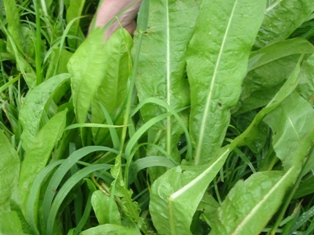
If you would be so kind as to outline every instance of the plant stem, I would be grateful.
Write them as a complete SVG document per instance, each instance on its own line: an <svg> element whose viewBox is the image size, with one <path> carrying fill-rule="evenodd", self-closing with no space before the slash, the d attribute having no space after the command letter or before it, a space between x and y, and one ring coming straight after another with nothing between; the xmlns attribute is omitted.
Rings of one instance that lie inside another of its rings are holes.
<svg viewBox="0 0 314 235"><path fill-rule="evenodd" d="M36 43L35 50L36 60L35 58L36 66L36 75L37 79L36 80L36 84L39 85L43 80L41 62L42 62L41 53L41 44L42 46L41 39L41 31L40 12L40 7L39 9L40 1L38 0L33 0L34 5L35 9L36 19Z"/></svg>

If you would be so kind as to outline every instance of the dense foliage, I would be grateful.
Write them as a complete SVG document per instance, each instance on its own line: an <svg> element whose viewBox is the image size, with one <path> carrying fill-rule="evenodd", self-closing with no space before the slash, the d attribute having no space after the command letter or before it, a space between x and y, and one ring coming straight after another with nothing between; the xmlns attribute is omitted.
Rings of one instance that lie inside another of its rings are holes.
<svg viewBox="0 0 314 235"><path fill-rule="evenodd" d="M2 0L0 4L0 179L0 234L79 234L84 235L107 234L208 234L212 235L297 234L314 234L314 154L312 150L314 139L314 0L150 0L144 0L137 18L137 29L133 38L121 27L105 43L102 28L94 28L86 38L89 25L97 8L98 1L90 0Z"/></svg>

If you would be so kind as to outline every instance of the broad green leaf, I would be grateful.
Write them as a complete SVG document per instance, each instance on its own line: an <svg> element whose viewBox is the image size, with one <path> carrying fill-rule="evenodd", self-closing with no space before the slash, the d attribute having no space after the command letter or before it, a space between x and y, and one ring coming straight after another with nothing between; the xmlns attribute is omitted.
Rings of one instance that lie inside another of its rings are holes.
<svg viewBox="0 0 314 235"><path fill-rule="evenodd" d="M52 151L57 142L61 137L65 128L66 124L66 119L67 109L57 114L50 119L46 124L38 133L30 149L26 151L25 157L22 163L20 175L19 186L22 208L25 213L27 206L27 199L30 192L31 187L37 175L46 165L49 160Z"/></svg>
<svg viewBox="0 0 314 235"><path fill-rule="evenodd" d="M188 44L192 34L197 16L200 0L192 1L188 0L178 1L169 0L163 1L159 0L149 1L149 6L148 27L142 39L141 50L138 63L138 71L135 82L139 100L143 101L148 98L153 97L161 99L166 101L168 105L175 109L183 108L189 104L189 90L188 83L185 72L185 61L184 59ZM183 132L181 127L178 127L177 122L173 117L170 116L157 126L166 131L166 135L160 140L161 144L169 154L178 155L174 150L180 137ZM145 106L141 109L141 114L146 121L169 110L152 103ZM135 37L135 44L139 43ZM151 155L157 154L150 151Z"/></svg>
<svg viewBox="0 0 314 235"><path fill-rule="evenodd" d="M180 235L191 234L190 229L192 218L196 210L199 203L203 197L205 191L209 184L219 171L223 165L230 151L229 146L221 149L219 155L209 163L205 165L193 166L178 166L170 169L153 183L150 196L150 204L149 208L153 222L159 234L176 234Z"/></svg>
<svg viewBox="0 0 314 235"><path fill-rule="evenodd" d="M81 16L86 1L84 0L71 0L70 3L69 7L67 8L66 15L66 19L68 23L72 20L76 18ZM77 46L81 43L78 38L84 39L84 35L80 28L80 21L78 18L73 24L70 29L69 33L71 36L68 40L68 42L71 48L77 48Z"/></svg>
<svg viewBox="0 0 314 235"><path fill-rule="evenodd" d="M200 11L193 36L190 42L187 57L187 70L191 93L190 131L195 149L195 164L205 163L215 156L221 145L230 120L230 108L236 104L240 95L242 80L246 73L248 60L252 46L259 28L262 22L264 12L266 5L266 1L241 0L230 0L222 2L218 0L206 0L202 2Z"/></svg>
<svg viewBox="0 0 314 235"><path fill-rule="evenodd" d="M291 56L284 57L261 66L249 72L243 81L242 88L242 92L238 103L236 107L234 107L232 111L237 115L248 112L255 109L267 105L291 74L293 70L298 62L300 55L289 55Z"/></svg>
<svg viewBox="0 0 314 235"><path fill-rule="evenodd" d="M0 214L4 212L10 211L10 199L14 189L17 185L19 174L19 170L20 164L19 157L16 151L5 135L1 129L0 132L0 180Z"/></svg>
<svg viewBox="0 0 314 235"><path fill-rule="evenodd" d="M311 0L275 0L267 7L264 20L257 36L256 42L255 44L258 48L274 42L288 38L288 36L304 22L305 22L314 10L314 2Z"/></svg>
<svg viewBox="0 0 314 235"><path fill-rule="evenodd" d="M302 63L300 75L300 82L297 88L297 90L303 98L307 100L313 107L314 103L314 79L313 81L314 73L314 54L313 54L309 57Z"/></svg>
<svg viewBox="0 0 314 235"><path fill-rule="evenodd" d="M259 125L265 116L281 104L295 89L299 81L298 76L300 69L300 60L289 78L278 92L268 104L268 105L259 112L246 130L231 142L230 146L227 146L219 150L221 154L216 157L216 160L212 160L207 165L193 166L181 166L175 167L169 170L155 181L152 186L151 193L150 210L153 222L157 230L162 234L190 234L189 228L192 218L203 195L208 185L218 172L225 161L229 153L238 146L247 145L255 139ZM210 218L207 215L207 220ZM191 203L191 196L193 200Z"/></svg>
<svg viewBox="0 0 314 235"><path fill-rule="evenodd" d="M308 41L302 38L292 38L294 39L290 39L271 44L251 53L250 56L248 70L249 71L253 70L259 67L279 59L285 57L296 54L305 54L310 53L310 54L314 53L314 46Z"/></svg>
<svg viewBox="0 0 314 235"><path fill-rule="evenodd" d="M119 211L116 203L111 197L107 195L103 192L99 190L93 193L91 199L92 206L93 208L99 224L121 224L120 212Z"/></svg>
<svg viewBox="0 0 314 235"><path fill-rule="evenodd" d="M134 229L126 227L124 227L120 225L108 224L104 224L106 225L100 225L96 227L92 228L91 228L80 233L80 235L105 235L103 234L110 235L140 235L142 234L138 231Z"/></svg>
<svg viewBox="0 0 314 235"><path fill-rule="evenodd" d="M71 80L72 95L74 108L78 123L85 123L87 113L90 107L91 101L94 97L94 96L104 77L104 63L106 59L106 49L105 44L103 38L103 31L99 28L92 31L86 40L83 42L70 59L67 66L68 70L72 75Z"/></svg>
<svg viewBox="0 0 314 235"><path fill-rule="evenodd" d="M131 37L127 31L123 29L118 29L105 44L105 49L102 67L103 72L102 76L102 80L95 94L95 97L92 101L92 122L98 123L102 123L106 122L105 114L104 114L100 103L104 106L106 110L110 115L115 124L121 124L122 113L123 111L127 95L128 79L131 73L132 66L131 55L130 55L133 42ZM107 129L94 128L93 132L96 143L103 143L105 138L108 133Z"/></svg>
<svg viewBox="0 0 314 235"><path fill-rule="evenodd" d="M314 111L310 104L297 93L292 93L281 105L265 117L264 121L272 128L273 134L273 146L278 158L282 160L285 170L289 169L296 164L301 163L308 153L309 149L313 146L314 132Z"/></svg>
<svg viewBox="0 0 314 235"><path fill-rule="evenodd" d="M11 234L18 235L28 235L23 232L21 222L16 212L12 211L13 212L0 213L0 234L7 235Z"/></svg>
<svg viewBox="0 0 314 235"><path fill-rule="evenodd" d="M210 225L212 229L210 235L216 235L222 234L227 235L255 235L259 234L267 223L272 217L280 206L287 191L292 185L300 170L300 164L297 164L285 173L280 171L271 171L259 172L252 175L245 181L240 181L233 187L216 213L211 217Z"/></svg>
<svg viewBox="0 0 314 235"><path fill-rule="evenodd" d="M23 127L23 132L21 137L22 141L22 145L25 151L27 151L31 149L33 145L40 127L41 122L43 115L45 115L47 111L47 107L46 106L54 95L59 89L63 89L71 76L68 74L60 74L44 82L32 90L27 94L23 105L20 111L19 118Z"/></svg>

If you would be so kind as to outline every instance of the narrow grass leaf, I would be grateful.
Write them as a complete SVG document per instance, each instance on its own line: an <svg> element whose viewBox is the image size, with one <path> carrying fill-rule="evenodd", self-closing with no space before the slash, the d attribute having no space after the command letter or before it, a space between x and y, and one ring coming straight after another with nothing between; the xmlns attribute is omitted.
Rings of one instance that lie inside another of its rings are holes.
<svg viewBox="0 0 314 235"><path fill-rule="evenodd" d="M86 0L77 0L75 1L70 1L70 4L66 12L66 18L67 22L69 22L75 18L77 20L73 23L69 32L70 37L68 39L69 46L72 48L77 48L79 45L84 39L84 35L80 27L80 18L79 18L82 14Z"/></svg>
<svg viewBox="0 0 314 235"><path fill-rule="evenodd" d="M35 139L31 148L26 152L24 160L22 163L19 181L19 186L21 202L23 212L25 212L27 207L27 199L29 195L32 185L36 177L41 170L45 167L48 162L51 155L53 149L62 136L64 129L66 125L66 118L67 110L64 110L51 118L46 124L38 133Z"/></svg>
<svg viewBox="0 0 314 235"><path fill-rule="evenodd" d="M287 191L292 185L300 170L300 163L291 168L286 173L279 171L271 171L259 172L252 175L245 181L240 181L232 188L220 208L218 208L216 213L212 218L213 220L209 223L212 229L210 234L213 235L219 234L234 235L255 235L259 234L267 223L275 213L280 206Z"/></svg>
<svg viewBox="0 0 314 235"><path fill-rule="evenodd" d="M0 130L0 173L0 214L6 212L10 211L10 199L14 189L17 185L19 174L20 163L18 154L12 145L7 138L2 130Z"/></svg>
<svg viewBox="0 0 314 235"><path fill-rule="evenodd" d="M92 173L98 171L105 171L109 169L110 169L110 165L106 164L94 164L96 165L91 165L80 170L70 177L62 186L58 192L48 212L49 213L48 218L46 226L47 226L46 235L50 235L54 234L54 226L56 222L57 212L58 214L61 205L66 197L77 183L79 183L83 178L88 176Z"/></svg>
<svg viewBox="0 0 314 235"><path fill-rule="evenodd" d="M25 151L27 151L32 148L33 145L38 132L40 129L40 125L42 117L45 113L45 107L48 102L53 96L56 91L60 88L64 86L69 80L70 76L69 74L60 74L44 82L32 90L28 92L27 97L26 95L24 103L22 106L20 111L19 118L23 127L23 132L21 137L22 141L22 145Z"/></svg>
<svg viewBox="0 0 314 235"><path fill-rule="evenodd" d="M255 46L261 47L270 44L270 43L282 40L288 38L291 33L299 27L304 23L314 10L314 2L311 0L279 0L277 1L272 1L272 5L271 3L266 10L264 19L261 27L257 36Z"/></svg>
<svg viewBox="0 0 314 235"><path fill-rule="evenodd" d="M207 162L214 157L221 146L227 128L230 120L230 108L237 103L241 90L242 80L247 70L247 65L251 48L253 44L257 33L262 21L266 5L266 1L241 0L230 0L222 2L217 0L213 1L206 0L202 2L200 11L193 36L190 42L187 57L187 67L188 79L190 84L191 96L190 130L195 151L195 164L202 164Z"/></svg>
<svg viewBox="0 0 314 235"><path fill-rule="evenodd" d="M129 178L129 184L131 184L134 180L135 179L138 172L144 169L151 167L160 166L168 168L172 168L178 165L174 162L172 160L168 159L163 156L147 156L144 158L142 158L135 161L131 163L130 167Z"/></svg>
<svg viewBox="0 0 314 235"><path fill-rule="evenodd" d="M38 214L39 210L38 209L40 192L43 185L52 172L58 166L64 161L60 160L51 164L50 164L37 174L36 178L35 178L30 190L26 208L25 217L32 229L35 234L39 234L38 227Z"/></svg>
<svg viewBox="0 0 314 235"><path fill-rule="evenodd" d="M111 152L117 154L119 154L119 152L109 148L100 146L89 146L75 151L66 159L64 161L59 167L51 178L46 191L44 195L43 204L43 218L46 224L47 222L48 224L48 216L54 196L55 196L56 191L60 186L60 184L62 180L66 174L77 162L78 161L89 154L99 151L106 151Z"/></svg>

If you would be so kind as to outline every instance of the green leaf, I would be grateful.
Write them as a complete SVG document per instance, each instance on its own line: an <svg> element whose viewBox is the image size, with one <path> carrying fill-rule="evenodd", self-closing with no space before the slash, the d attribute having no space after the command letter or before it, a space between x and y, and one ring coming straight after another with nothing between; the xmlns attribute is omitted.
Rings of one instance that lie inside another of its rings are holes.
<svg viewBox="0 0 314 235"><path fill-rule="evenodd" d="M52 48L49 64L47 71L46 76L47 79L59 74L66 73L68 72L67 67L68 66L66 66L69 60L72 55L73 54L64 49L54 48Z"/></svg>
<svg viewBox="0 0 314 235"><path fill-rule="evenodd" d="M265 17L257 37L255 45L258 47L264 46L273 42L288 38L288 36L304 22L305 22L314 10L314 2L311 0L277 0L272 2L267 8L265 13Z"/></svg>
<svg viewBox="0 0 314 235"><path fill-rule="evenodd" d="M78 183L85 177L86 177L92 173L98 171L105 171L109 169L111 165L105 164L94 164L89 166L88 166L78 171L67 180L62 186L58 192L48 212L49 213L48 218L46 222L46 233L44 234L50 235L55 234L54 226L56 222L57 218L57 214L59 211L61 206L65 199L73 188Z"/></svg>
<svg viewBox="0 0 314 235"><path fill-rule="evenodd" d="M23 127L23 132L21 137L22 141L22 145L25 151L27 151L31 149L33 145L40 127L41 120L47 109L46 106L49 102L48 102L59 89L64 88L69 79L70 75L68 74L60 74L44 82L29 92L26 97L23 105L20 111L19 118Z"/></svg>
<svg viewBox="0 0 314 235"><path fill-rule="evenodd" d="M95 212L95 214L100 225L101 224L121 224L120 212L119 211L116 202L110 197L103 192L99 190L93 193L91 200L92 206Z"/></svg>
<svg viewBox="0 0 314 235"><path fill-rule="evenodd" d="M30 192L31 187L35 179L38 174L46 165L51 155L53 149L60 138L61 138L66 125L66 118L67 110L65 110L52 117L42 129L38 133L30 149L26 152L24 160L21 167L19 186L22 208L25 213L27 206L27 199Z"/></svg>
<svg viewBox="0 0 314 235"><path fill-rule="evenodd" d="M73 0L69 2L71 3L67 9L66 14L66 19L68 23L72 20L76 18L81 16L86 1L84 0ZM78 18L73 24L70 29L69 33L71 37L74 37L68 39L68 42L71 48L77 48L77 47L81 42L79 41L79 37L83 42L84 36L84 35L80 28L80 19Z"/></svg>
<svg viewBox="0 0 314 235"><path fill-rule="evenodd" d="M23 232L21 223L17 213L15 212L7 212L5 213L0 213L0 234L7 235L11 234L18 235L28 235Z"/></svg>
<svg viewBox="0 0 314 235"><path fill-rule="evenodd" d="M102 80L95 94L95 97L92 101L92 122L98 123L102 123L106 122L105 114L104 114L100 103L104 106L106 110L110 115L115 124L122 124L122 115L127 96L128 79L131 73L132 66L131 55L131 50L133 42L129 33L123 29L118 29L105 44L104 57L102 67L103 72L102 76ZM103 143L104 139L108 133L107 129L94 128L93 132L96 143Z"/></svg>
<svg viewBox="0 0 314 235"><path fill-rule="evenodd" d="M111 235L140 235L142 234L138 231L137 230L121 226L121 225L106 224L104 225L100 225L96 227L92 228L91 228L80 233L80 235L104 235L102 234Z"/></svg>
<svg viewBox="0 0 314 235"><path fill-rule="evenodd" d="M149 208L154 225L160 234L181 234L179 235L191 234L190 229L191 222L198 205L202 198L209 184L219 171L223 165L230 151L229 146L227 146L220 150L220 154L209 163L205 165L193 166L178 166L170 169L153 183L150 196L151 199Z"/></svg>
<svg viewBox="0 0 314 235"><path fill-rule="evenodd" d="M183 108L189 104L189 90L188 83L185 72L185 61L184 59L188 43L192 34L197 16L200 0L191 1L187 0L181 1L161 1L156 0L149 2L149 6L148 27L142 39L142 45L138 65L138 71L135 82L140 102L152 97L165 100L169 106L175 109ZM160 146L163 146L169 154L178 155L174 151L180 136L183 132L182 128L177 125L177 121L170 116L161 123L157 125L168 133L162 138ZM164 113L169 110L152 103L142 107L141 114L145 121ZM138 43L137 38L135 38L135 43Z"/></svg>
<svg viewBox="0 0 314 235"><path fill-rule="evenodd" d="M302 38L292 38L294 39L290 39L271 44L251 53L250 56L248 70L249 71L253 70L259 67L267 64L271 62L279 59L285 57L296 54L301 54L314 53L314 46L308 41Z"/></svg>
<svg viewBox="0 0 314 235"><path fill-rule="evenodd" d="M14 189L17 185L19 173L20 164L19 157L16 151L5 135L1 129L0 131L0 174L0 214L4 212L10 211L10 199Z"/></svg>
<svg viewBox="0 0 314 235"><path fill-rule="evenodd" d="M248 112L255 109L267 105L291 74L293 70L298 62L300 55L289 55L291 56L284 57L261 66L249 72L245 78L242 85L242 92L237 107L234 108L233 111L237 115Z"/></svg>
<svg viewBox="0 0 314 235"><path fill-rule="evenodd" d="M287 191L292 185L296 177L300 170L300 164L298 164L288 170L285 174L280 171L271 171L259 172L252 175L245 181L240 181L233 187L216 213L212 217L210 223L212 230L210 234L241 235L254 235L260 234L261 231L280 206Z"/></svg>
<svg viewBox="0 0 314 235"><path fill-rule="evenodd" d="M241 90L242 80L247 70L247 64L251 48L254 42L257 33L262 21L264 12L266 5L266 1L241 0L230 0L222 2L217 0L210 1L208 0L202 2L198 20L196 24L195 30L189 46L187 57L187 70L191 93L190 131L192 136L195 149L195 164L206 163L215 155L221 146L227 128L230 120L230 108L237 103Z"/></svg>
<svg viewBox="0 0 314 235"><path fill-rule="evenodd" d="M302 63L300 75L300 82L297 88L297 90L301 96L305 99L313 106L314 104L314 79L313 81L314 73L314 54L313 54L309 57Z"/></svg>
<svg viewBox="0 0 314 235"><path fill-rule="evenodd" d="M292 93L279 107L265 117L264 121L270 126L273 132L273 146L278 158L282 160L285 170L289 169L296 164L302 162L313 145L314 133L314 111L310 104L297 93Z"/></svg>

